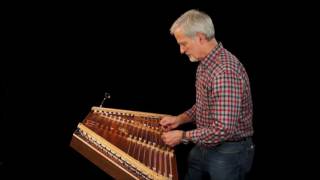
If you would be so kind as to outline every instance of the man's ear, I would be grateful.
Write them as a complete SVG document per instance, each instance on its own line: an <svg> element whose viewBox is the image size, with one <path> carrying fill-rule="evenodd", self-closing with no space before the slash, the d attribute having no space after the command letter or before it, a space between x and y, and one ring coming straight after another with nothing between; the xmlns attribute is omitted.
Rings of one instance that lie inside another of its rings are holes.
<svg viewBox="0 0 320 180"><path fill-rule="evenodd" d="M198 39L199 37L199 41L202 43L207 41L207 39L205 35L203 33L197 32L196 35Z"/></svg>

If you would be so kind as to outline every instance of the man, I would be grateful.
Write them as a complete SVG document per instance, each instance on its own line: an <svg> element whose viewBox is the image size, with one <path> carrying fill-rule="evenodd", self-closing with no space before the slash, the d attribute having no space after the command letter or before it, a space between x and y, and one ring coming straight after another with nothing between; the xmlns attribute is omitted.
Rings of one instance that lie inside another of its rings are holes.
<svg viewBox="0 0 320 180"><path fill-rule="evenodd" d="M223 47L222 43L217 42L215 38L215 33L214 26L210 17L206 14L197 10L189 10L178 18L170 28L170 32L175 38L180 47L180 52L187 55L191 62L199 62L196 75L196 102L189 110L177 116L166 116L159 122L166 132L162 136L163 141L170 146L174 146L182 142L192 142L196 144L190 152L188 162L188 171L186 175L186 179L202 179L205 177L216 180L233 180L244 179L251 167L254 153L254 147L251 137L253 135L252 116L252 104L249 80L245 69L238 59L231 53ZM188 131L174 130L180 125L189 122L196 122L196 129Z"/></svg>

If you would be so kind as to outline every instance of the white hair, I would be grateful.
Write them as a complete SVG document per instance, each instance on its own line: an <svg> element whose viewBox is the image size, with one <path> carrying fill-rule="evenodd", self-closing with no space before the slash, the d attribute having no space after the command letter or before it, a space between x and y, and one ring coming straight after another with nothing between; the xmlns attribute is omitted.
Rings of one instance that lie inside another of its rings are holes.
<svg viewBox="0 0 320 180"><path fill-rule="evenodd" d="M204 34L208 41L215 37L215 32L213 23L210 17L210 16L203 12L193 9L191 9L180 16L172 25L170 29L170 33L173 34L179 28L183 31L185 35L189 37L193 37L195 36L197 32L202 33Z"/></svg>

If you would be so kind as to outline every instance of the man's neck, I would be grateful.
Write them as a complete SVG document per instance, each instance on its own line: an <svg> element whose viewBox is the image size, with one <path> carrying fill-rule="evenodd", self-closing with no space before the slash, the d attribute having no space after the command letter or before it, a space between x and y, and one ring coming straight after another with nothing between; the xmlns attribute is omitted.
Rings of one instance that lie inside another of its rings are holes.
<svg viewBox="0 0 320 180"><path fill-rule="evenodd" d="M209 55L212 51L213 50L218 46L218 43L216 39L214 38L209 41L207 43L204 47L203 52L204 56L205 55L202 59L203 59Z"/></svg>

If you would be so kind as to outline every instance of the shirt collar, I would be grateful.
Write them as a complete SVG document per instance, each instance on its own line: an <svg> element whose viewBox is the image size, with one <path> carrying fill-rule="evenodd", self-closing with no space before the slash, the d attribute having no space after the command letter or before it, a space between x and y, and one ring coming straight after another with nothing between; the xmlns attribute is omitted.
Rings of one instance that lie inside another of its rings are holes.
<svg viewBox="0 0 320 180"><path fill-rule="evenodd" d="M221 52L221 51L223 48L223 46L221 42L219 42L217 46L206 56L204 60L200 61L200 65L204 67L208 67L209 66L216 61L217 58Z"/></svg>

